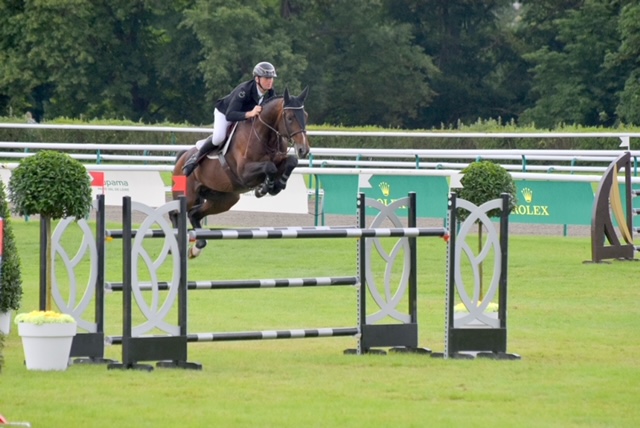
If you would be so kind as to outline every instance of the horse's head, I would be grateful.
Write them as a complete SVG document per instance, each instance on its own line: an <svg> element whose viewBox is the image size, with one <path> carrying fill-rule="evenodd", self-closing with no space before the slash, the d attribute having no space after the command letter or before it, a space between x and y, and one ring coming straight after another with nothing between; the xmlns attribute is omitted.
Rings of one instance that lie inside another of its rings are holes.
<svg viewBox="0 0 640 428"><path fill-rule="evenodd" d="M309 143L306 132L306 126L307 114L304 108L304 102L308 94L308 87L306 87L298 97L290 95L288 88L285 89L283 99L283 123L284 129L281 131L283 136L287 139L289 144L294 146L297 157L301 159L308 157L310 149Z"/></svg>

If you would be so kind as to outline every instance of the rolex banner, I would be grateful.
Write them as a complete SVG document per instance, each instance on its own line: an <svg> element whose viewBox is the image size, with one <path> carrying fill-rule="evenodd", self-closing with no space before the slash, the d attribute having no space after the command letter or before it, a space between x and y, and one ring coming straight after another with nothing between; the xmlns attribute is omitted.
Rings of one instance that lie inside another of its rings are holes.
<svg viewBox="0 0 640 428"><path fill-rule="evenodd" d="M364 192L366 197L375 199L387 206L397 199L406 197L409 192L417 192L417 216L421 218L445 218L447 214L447 204L450 188L446 177L428 176L401 176L361 174L359 177L342 175L322 175L318 176L324 191L324 213L329 214L356 214L355 202L358 192ZM517 205L510 215L510 222L521 223L547 224L590 225L594 199L594 184L587 182L571 182L549 181L515 180L517 191ZM405 215L399 211L398 216Z"/></svg>
<svg viewBox="0 0 640 428"><path fill-rule="evenodd" d="M356 215L356 200L358 192L363 192L367 198L373 198L386 206L398 199L405 198L409 192L416 192L417 216L424 218L445 218L447 214L447 206L449 187L447 178L439 176L402 176L362 174L358 176L342 175L318 175L319 180L324 191L324 213L333 214ZM396 215L402 217L407 215L406 208L401 208Z"/></svg>
<svg viewBox="0 0 640 428"><path fill-rule="evenodd" d="M593 183L585 182L534 181L530 180L516 180L517 194L517 205L511 213L509 221L519 223L590 225L594 199Z"/></svg>

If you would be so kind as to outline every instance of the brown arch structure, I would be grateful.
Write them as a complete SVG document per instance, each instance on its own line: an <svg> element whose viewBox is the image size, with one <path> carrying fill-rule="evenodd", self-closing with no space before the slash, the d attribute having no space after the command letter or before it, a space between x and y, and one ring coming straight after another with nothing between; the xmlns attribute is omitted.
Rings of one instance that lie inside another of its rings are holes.
<svg viewBox="0 0 640 428"><path fill-rule="evenodd" d="M634 259L635 248L632 235L633 229L632 217L633 213L631 181L631 157L630 152L626 152L609 165L600 182L596 195L593 208L591 226L592 262L600 262L606 259L617 259L630 260ZM621 168L624 168L625 180L624 195L621 194L618 184L618 175ZM612 213L617 223L617 230L613 225ZM621 197L625 197L626 209L624 209Z"/></svg>

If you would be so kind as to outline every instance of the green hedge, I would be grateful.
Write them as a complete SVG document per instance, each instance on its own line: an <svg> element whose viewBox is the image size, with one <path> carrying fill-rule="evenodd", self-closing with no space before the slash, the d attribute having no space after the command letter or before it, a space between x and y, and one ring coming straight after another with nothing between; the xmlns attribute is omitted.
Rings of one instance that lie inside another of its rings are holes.
<svg viewBox="0 0 640 428"><path fill-rule="evenodd" d="M415 149L543 149L610 150L619 149L620 140L616 138L526 138L522 139L510 138L450 138L366 137L312 136L311 141L312 147L335 148L364 148ZM75 143L80 145L88 143L99 144L163 144L190 145L207 134L165 132L103 131L76 130L0 129L0 141L45 142ZM479 121L470 125L460 124L454 129L434 129L428 131L437 132L479 132L512 133L553 132L526 127L518 127L512 123L506 124L491 120L492 121ZM562 126L552 131L570 133L603 132L640 132L639 127L603 128L587 128L579 126ZM48 122L50 124L71 124L125 126L151 126L127 121L84 121L64 119L59 119ZM361 131L401 131L403 130L368 127L350 128L310 125L308 130ZM22 119L0 117L0 122L25 123ZM194 125L162 123L157 126L174 127L190 127ZM424 132L428 130L420 130L414 132Z"/></svg>

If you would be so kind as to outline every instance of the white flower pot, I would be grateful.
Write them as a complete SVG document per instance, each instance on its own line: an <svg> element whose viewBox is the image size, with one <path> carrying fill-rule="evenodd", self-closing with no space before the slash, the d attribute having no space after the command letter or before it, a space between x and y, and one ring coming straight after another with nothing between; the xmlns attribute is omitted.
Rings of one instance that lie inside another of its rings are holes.
<svg viewBox="0 0 640 428"><path fill-rule="evenodd" d="M6 311L8 312L0 312L0 333L7 335L10 333L11 319L12 312L10 311Z"/></svg>
<svg viewBox="0 0 640 428"><path fill-rule="evenodd" d="M77 327L76 323L55 323L38 325L26 323L18 323L18 334L22 337L23 348L27 370L64 370L68 367L72 342L75 335Z"/></svg>

